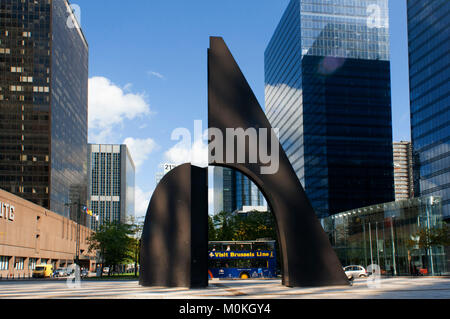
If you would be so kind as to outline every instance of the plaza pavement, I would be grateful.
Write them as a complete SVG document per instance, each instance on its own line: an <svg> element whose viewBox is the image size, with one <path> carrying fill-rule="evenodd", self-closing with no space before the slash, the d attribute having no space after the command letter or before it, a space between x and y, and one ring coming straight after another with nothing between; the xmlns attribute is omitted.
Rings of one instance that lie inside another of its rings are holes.
<svg viewBox="0 0 450 319"><path fill-rule="evenodd" d="M280 280L228 280L210 281L209 288L191 290L179 288L156 288L140 287L137 281L98 281L90 280L82 281L80 287L69 287L66 281L6 281L0 282L0 299L120 299L252 299L399 299L450 299L450 278L427 277L413 278L389 278L381 279L378 287L370 287L366 279L357 279L352 286L311 288L289 288L282 286Z"/></svg>

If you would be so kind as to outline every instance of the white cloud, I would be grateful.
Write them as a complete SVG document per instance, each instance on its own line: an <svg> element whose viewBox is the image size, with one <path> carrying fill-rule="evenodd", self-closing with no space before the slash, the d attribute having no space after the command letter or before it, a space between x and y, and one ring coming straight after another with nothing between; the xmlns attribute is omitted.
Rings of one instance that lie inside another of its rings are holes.
<svg viewBox="0 0 450 319"><path fill-rule="evenodd" d="M146 99L145 93L134 93L130 92L133 85L129 83L122 88L113 83L108 79L104 77L93 77L89 79L89 119L90 139L97 143L111 143L111 140L107 140L114 134L116 127L123 124L124 119L132 120L138 117L151 115L150 107Z"/></svg>
<svg viewBox="0 0 450 319"><path fill-rule="evenodd" d="M165 79L165 76L160 73L153 71L149 71L148 74L150 76L154 76L160 79Z"/></svg>
<svg viewBox="0 0 450 319"><path fill-rule="evenodd" d="M147 192L143 190L139 187L137 186L135 189L135 213L136 219L147 216L146 215L147 211L153 191L153 190Z"/></svg>
<svg viewBox="0 0 450 319"><path fill-rule="evenodd" d="M184 143L179 143L170 149L165 153L165 157L168 162L173 164L180 165L186 163L190 163L197 166L202 167L208 166L208 145L202 140L197 140L192 146Z"/></svg>
<svg viewBox="0 0 450 319"><path fill-rule="evenodd" d="M150 138L146 139L138 139L130 137L124 140L123 144L126 144L130 152L132 158L135 164L136 170L137 171L149 157L152 152L156 150L158 146L156 142Z"/></svg>

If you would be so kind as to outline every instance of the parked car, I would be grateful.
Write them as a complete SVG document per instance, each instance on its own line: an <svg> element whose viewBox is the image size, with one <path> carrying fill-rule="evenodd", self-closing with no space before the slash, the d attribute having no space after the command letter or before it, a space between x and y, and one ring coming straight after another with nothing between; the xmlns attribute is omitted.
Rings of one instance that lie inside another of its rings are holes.
<svg viewBox="0 0 450 319"><path fill-rule="evenodd" d="M89 271L86 269L82 269L80 274L81 278L87 278L89 275Z"/></svg>
<svg viewBox="0 0 450 319"><path fill-rule="evenodd" d="M368 277L369 275L369 274L363 266L355 265L351 265L343 268L348 278L357 278Z"/></svg>
<svg viewBox="0 0 450 319"><path fill-rule="evenodd" d="M110 268L108 267L104 267L103 270L103 274L109 274L109 272Z"/></svg>
<svg viewBox="0 0 450 319"><path fill-rule="evenodd" d="M64 277L68 275L68 272L66 268L59 268L55 270L53 274L54 277Z"/></svg>
<svg viewBox="0 0 450 319"><path fill-rule="evenodd" d="M37 265L34 271L33 272L33 278L49 278L52 276L53 272L53 267L52 265L44 264L42 265Z"/></svg>

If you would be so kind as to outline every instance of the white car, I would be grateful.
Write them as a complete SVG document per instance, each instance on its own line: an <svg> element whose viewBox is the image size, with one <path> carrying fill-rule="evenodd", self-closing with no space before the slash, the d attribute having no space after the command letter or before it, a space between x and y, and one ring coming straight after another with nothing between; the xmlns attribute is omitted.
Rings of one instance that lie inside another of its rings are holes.
<svg viewBox="0 0 450 319"><path fill-rule="evenodd" d="M357 265L351 265L343 268L348 278L357 278L368 277L369 275L364 267Z"/></svg>

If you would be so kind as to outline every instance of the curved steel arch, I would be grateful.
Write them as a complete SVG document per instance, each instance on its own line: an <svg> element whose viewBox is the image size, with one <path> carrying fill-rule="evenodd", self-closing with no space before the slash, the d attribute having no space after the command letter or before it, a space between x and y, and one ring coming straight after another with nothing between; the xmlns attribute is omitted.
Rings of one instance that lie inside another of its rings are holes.
<svg viewBox="0 0 450 319"><path fill-rule="evenodd" d="M208 287L208 190L207 169L193 166L188 163L175 168L164 177L156 187L148 207L141 239L140 268L139 284L143 286L184 287L193 288Z"/></svg>
<svg viewBox="0 0 450 319"><path fill-rule="evenodd" d="M265 166L258 155L258 163L250 164L239 164L236 160L228 162L226 157L227 151L226 143L223 143L223 160L210 158L209 165L222 166L238 170L250 178L259 188L266 198L276 219L282 263L283 285L290 287L305 287L339 285L348 285L349 282L324 230L320 224L297 176L277 138L277 149L267 145L270 155L272 150L279 152L279 170L275 174L265 175L261 174L261 167ZM265 128L274 134L271 126L248 83L225 43L221 37L211 37L208 53L208 127L220 130L225 137L227 128L257 129ZM248 142L246 146L246 158L250 158ZM236 154L237 146L232 151Z"/></svg>

